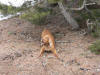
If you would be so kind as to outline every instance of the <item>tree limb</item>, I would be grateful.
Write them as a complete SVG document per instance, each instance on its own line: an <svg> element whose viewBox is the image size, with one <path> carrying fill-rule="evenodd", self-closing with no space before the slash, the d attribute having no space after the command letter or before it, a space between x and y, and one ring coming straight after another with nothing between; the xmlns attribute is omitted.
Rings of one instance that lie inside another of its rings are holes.
<svg viewBox="0 0 100 75"><path fill-rule="evenodd" d="M71 10L77 10L75 11L80 10L82 10L86 7L84 6L94 5L97 3L90 3L86 4L86 1L88 0L84 0L82 6L78 8L66 8L68 11L68 9Z"/></svg>

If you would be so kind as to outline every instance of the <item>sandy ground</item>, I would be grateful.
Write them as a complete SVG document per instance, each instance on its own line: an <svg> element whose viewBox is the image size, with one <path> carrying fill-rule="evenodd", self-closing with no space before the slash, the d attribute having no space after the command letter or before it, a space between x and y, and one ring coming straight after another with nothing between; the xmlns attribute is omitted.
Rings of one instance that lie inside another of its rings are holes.
<svg viewBox="0 0 100 75"><path fill-rule="evenodd" d="M85 36L80 32L82 31L70 31L67 26L62 23L61 25L55 25L55 23L48 25L40 26L36 26L24 20L22 20L18 18L13 18L8 20L2 21L0 23L0 75L100 75L100 55L96 55L92 53L88 50L88 46L92 44L95 40L95 39L90 36L89 35ZM61 60L56 59L52 53L44 53L43 57L38 58L40 50L40 34L44 27L48 28L54 34L56 42L56 46L57 52Z"/></svg>

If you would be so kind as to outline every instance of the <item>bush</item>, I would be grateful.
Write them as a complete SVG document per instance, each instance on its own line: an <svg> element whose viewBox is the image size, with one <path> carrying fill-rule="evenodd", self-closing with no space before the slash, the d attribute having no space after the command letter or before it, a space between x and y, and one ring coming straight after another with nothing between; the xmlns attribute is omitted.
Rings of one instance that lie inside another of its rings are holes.
<svg viewBox="0 0 100 75"><path fill-rule="evenodd" d="M91 32L91 35L94 37L100 37L100 26L98 25L97 24L94 30L94 32Z"/></svg>
<svg viewBox="0 0 100 75"><path fill-rule="evenodd" d="M89 11L91 11L91 13L88 12L84 10L77 12L75 13L78 13L79 16L75 18L79 24L82 25L83 22L86 28L87 27L86 23L87 19L89 19L93 21L95 23L91 25L93 26L90 27L92 27L91 32L88 33L94 37L100 37L100 20L96 20L100 17L100 9L94 9ZM83 26L79 26L81 27Z"/></svg>
<svg viewBox="0 0 100 75"><path fill-rule="evenodd" d="M100 40L98 41L97 41L91 45L90 45L89 49L92 50L90 51L96 54L100 54Z"/></svg>
<svg viewBox="0 0 100 75"><path fill-rule="evenodd" d="M20 7L15 7L11 5L7 6L9 5L1 4L0 2L0 11L3 15L14 14L18 12L23 11L29 8L25 7L25 4L23 7L23 5Z"/></svg>
<svg viewBox="0 0 100 75"><path fill-rule="evenodd" d="M35 10L33 11L28 12L23 14L22 16L21 14L21 18L25 19L29 21L34 24L41 25L46 23L46 19L47 17L51 12L52 11L46 8L35 7Z"/></svg>
<svg viewBox="0 0 100 75"><path fill-rule="evenodd" d="M48 2L51 4L56 3L61 0L48 0Z"/></svg>

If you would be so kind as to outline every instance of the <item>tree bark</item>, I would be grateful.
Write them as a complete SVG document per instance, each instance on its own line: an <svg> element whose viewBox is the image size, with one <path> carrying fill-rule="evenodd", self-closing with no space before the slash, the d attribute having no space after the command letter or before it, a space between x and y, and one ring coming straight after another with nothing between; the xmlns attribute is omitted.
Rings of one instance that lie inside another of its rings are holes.
<svg viewBox="0 0 100 75"><path fill-rule="evenodd" d="M66 12L66 10L61 2L58 2L59 7L61 10L61 12L70 25L71 25L72 29L78 29L79 27L79 25L78 24L70 14L67 10Z"/></svg>
<svg viewBox="0 0 100 75"><path fill-rule="evenodd" d="M48 1L46 0L44 0L44 6L47 7L48 7Z"/></svg>

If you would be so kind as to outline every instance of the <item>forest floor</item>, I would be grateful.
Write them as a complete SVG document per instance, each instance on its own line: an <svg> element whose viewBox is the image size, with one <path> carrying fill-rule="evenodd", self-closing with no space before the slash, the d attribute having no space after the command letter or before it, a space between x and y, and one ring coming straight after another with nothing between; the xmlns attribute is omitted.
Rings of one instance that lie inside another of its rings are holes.
<svg viewBox="0 0 100 75"><path fill-rule="evenodd" d="M5 20L0 22L0 75L100 75L100 55L96 55L90 52L90 51L88 48L88 46L92 44L92 43L97 40L95 39L89 35L85 35L85 37L81 31L82 30L77 31L73 31L69 30L68 25L67 23L63 22L61 24L60 20L54 21L51 23L47 25L43 25L41 26L37 25L37 26L30 23L24 20L17 18L13 18L11 19ZM41 33L45 26L47 28L55 35L57 53L62 61L58 60L52 53L47 53L45 52L43 56L39 58L38 58L40 51L40 37Z"/></svg>

